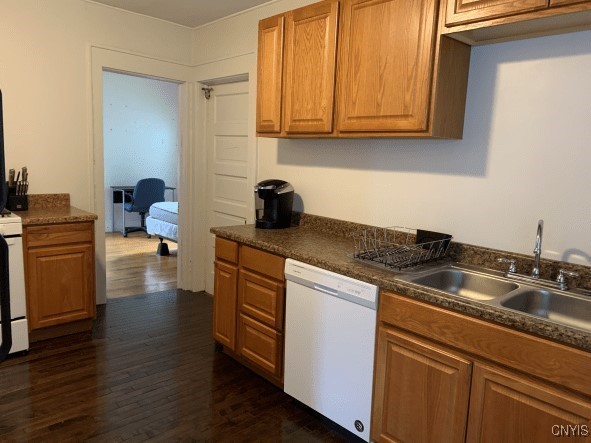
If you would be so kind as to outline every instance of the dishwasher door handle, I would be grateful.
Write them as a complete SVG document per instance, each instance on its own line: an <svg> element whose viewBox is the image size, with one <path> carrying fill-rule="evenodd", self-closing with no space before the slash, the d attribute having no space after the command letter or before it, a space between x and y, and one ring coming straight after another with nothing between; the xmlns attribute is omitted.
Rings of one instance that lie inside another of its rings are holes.
<svg viewBox="0 0 591 443"><path fill-rule="evenodd" d="M314 289L329 295L338 297L339 296L339 292L328 287L315 283L314 284Z"/></svg>

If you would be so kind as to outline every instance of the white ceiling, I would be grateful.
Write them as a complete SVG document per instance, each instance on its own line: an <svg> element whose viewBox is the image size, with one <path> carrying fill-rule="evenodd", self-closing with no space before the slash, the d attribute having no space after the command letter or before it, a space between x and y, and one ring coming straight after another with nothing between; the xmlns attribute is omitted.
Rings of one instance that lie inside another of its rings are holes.
<svg viewBox="0 0 591 443"><path fill-rule="evenodd" d="M190 27L195 27L267 2L270 0L92 0L96 2L153 17Z"/></svg>

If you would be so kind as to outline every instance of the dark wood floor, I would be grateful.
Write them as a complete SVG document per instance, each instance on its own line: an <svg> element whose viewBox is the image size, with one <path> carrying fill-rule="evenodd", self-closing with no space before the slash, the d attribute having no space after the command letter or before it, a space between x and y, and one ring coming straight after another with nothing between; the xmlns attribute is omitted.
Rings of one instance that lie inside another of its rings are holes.
<svg viewBox="0 0 591 443"><path fill-rule="evenodd" d="M349 435L322 419L315 413L222 353L215 351L211 335L212 298L204 293L193 293L175 290L114 300L99 307L97 321L93 332L33 344L27 356L11 357L0 365L0 441L86 441L107 442L132 441L271 441L275 442L348 441Z"/></svg>

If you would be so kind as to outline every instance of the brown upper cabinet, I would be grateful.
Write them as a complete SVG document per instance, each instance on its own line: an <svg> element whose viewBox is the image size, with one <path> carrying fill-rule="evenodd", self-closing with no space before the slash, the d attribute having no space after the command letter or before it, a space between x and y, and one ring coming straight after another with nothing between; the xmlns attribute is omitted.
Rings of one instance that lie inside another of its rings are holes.
<svg viewBox="0 0 591 443"><path fill-rule="evenodd" d="M439 39L439 0L414 1L406 0L327 0L260 21L259 32L257 117L257 132L259 136L282 137L422 137L462 138L470 49L466 44L444 37ZM283 34L283 45L277 42Z"/></svg>
<svg viewBox="0 0 591 443"><path fill-rule="evenodd" d="M488 19L507 16L544 8L548 6L548 0L448 0L448 4L446 16L446 26L476 22Z"/></svg>
<svg viewBox="0 0 591 443"><path fill-rule="evenodd" d="M589 0L550 0L549 4L550 6L551 7L565 5L577 4L582 3L591 3L591 1Z"/></svg>
<svg viewBox="0 0 591 443"><path fill-rule="evenodd" d="M333 128L333 112L337 39L338 1L329 1L294 10L286 14L285 55L285 106L285 132L290 133L330 133Z"/></svg>
<svg viewBox="0 0 591 443"><path fill-rule="evenodd" d="M257 132L277 134L281 132L290 134L307 133L330 133L333 128L333 114L338 12L339 1L333 0L318 3L263 20L259 22L257 125Z"/></svg>
<svg viewBox="0 0 591 443"><path fill-rule="evenodd" d="M442 29L442 33L471 45L516 40L522 38L556 34L587 29L591 29L591 0L441 0L445 2L445 25Z"/></svg>
<svg viewBox="0 0 591 443"><path fill-rule="evenodd" d="M403 0L353 0L346 3L343 14L342 36L339 57L339 130L344 131L428 131L428 115L435 46L435 36L437 21L436 0L426 0L419 2Z"/></svg>
<svg viewBox="0 0 591 443"><path fill-rule="evenodd" d="M268 18L259 22L258 43L257 102L257 132L278 133L281 129L281 115L283 72L283 46L284 18L282 15Z"/></svg>

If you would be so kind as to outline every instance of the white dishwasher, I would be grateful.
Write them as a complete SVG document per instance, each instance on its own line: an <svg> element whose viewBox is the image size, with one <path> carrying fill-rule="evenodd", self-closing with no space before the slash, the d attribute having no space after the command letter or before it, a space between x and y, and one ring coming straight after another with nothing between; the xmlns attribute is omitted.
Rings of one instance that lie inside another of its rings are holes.
<svg viewBox="0 0 591 443"><path fill-rule="evenodd" d="M285 277L287 281L286 300L284 388L285 392L363 439L369 441L373 375L377 301L378 287L303 263L288 259L285 266Z"/></svg>

